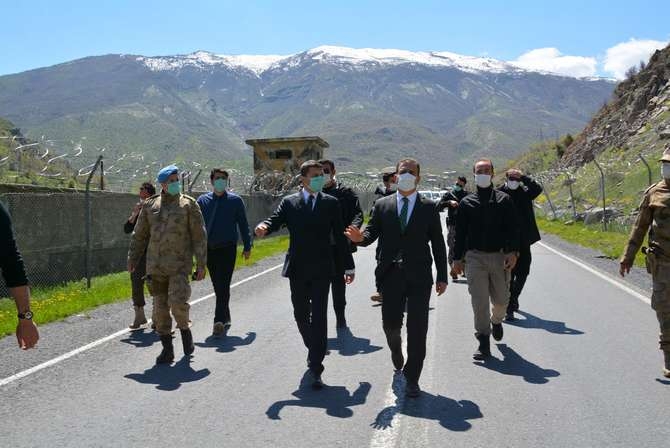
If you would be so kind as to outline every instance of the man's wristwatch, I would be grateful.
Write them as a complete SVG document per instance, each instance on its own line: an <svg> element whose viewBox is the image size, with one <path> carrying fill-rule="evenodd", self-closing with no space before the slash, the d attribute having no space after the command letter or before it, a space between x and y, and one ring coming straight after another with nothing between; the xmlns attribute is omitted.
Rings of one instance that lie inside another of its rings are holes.
<svg viewBox="0 0 670 448"><path fill-rule="evenodd" d="M19 319L30 320L33 318L33 314L31 311L27 311L24 313L19 313L18 316Z"/></svg>

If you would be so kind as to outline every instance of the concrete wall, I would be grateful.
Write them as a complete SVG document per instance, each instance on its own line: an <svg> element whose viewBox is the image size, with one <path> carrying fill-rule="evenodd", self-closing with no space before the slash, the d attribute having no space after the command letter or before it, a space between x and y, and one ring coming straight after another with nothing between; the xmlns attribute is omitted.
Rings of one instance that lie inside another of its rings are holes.
<svg viewBox="0 0 670 448"><path fill-rule="evenodd" d="M8 209L12 218L17 241L24 260L31 284L38 286L49 285L85 278L86 242L86 217L85 194L79 191L9 186L0 185L0 200ZM93 276L125 270L127 252L130 236L123 233L123 226L137 200L137 195L95 191L91 193L91 212L92 270ZM242 195L246 205L249 223L251 228L271 214L282 198L262 194ZM365 215L369 213L374 196L371 192L358 195Z"/></svg>

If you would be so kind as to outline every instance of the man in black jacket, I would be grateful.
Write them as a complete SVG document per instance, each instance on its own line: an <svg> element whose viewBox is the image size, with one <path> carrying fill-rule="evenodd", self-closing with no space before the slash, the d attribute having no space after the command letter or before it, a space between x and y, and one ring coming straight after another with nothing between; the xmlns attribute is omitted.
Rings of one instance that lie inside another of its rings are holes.
<svg viewBox="0 0 670 448"><path fill-rule="evenodd" d="M317 161L311 160L302 164L300 170L302 186L301 191L284 197L272 216L256 226L255 232L256 236L263 237L285 226L289 229L290 241L282 272L283 277L289 277L294 316L302 339L309 352L308 361L313 387L317 389L323 387L321 376L324 369L323 362L327 347L327 324L328 292L336 267L330 240L334 239L345 270L345 283L351 283L354 278L354 262L344 232L340 207L337 199L321 192L324 184L323 167Z"/></svg>
<svg viewBox="0 0 670 448"><path fill-rule="evenodd" d="M511 197L517 212L520 229L520 240L519 257L515 266L511 273L510 290L510 297L505 319L510 321L514 320L514 312L519 310L518 299L528 277L531 263L531 245L540 240L540 235L534 213L533 202L542 192L542 187L531 178L518 169L509 169L506 173L506 182L500 189Z"/></svg>
<svg viewBox="0 0 670 448"><path fill-rule="evenodd" d="M318 162L323 166L323 171L325 182L323 192L338 199L342 214L342 220L345 228L351 225L361 228L363 221L363 213L361 209L358 197L352 189L344 186L335 180L336 169L333 161L325 159ZM334 259L336 263L336 271L332 281L331 287L333 300L333 306L336 316L336 328L344 328L347 326L345 314L346 302L346 284L344 280L344 271L343 260L339 257L337 246L333 238L331 245ZM352 253L356 251L356 246L350 243L350 248Z"/></svg>
<svg viewBox="0 0 670 448"><path fill-rule="evenodd" d="M19 347L24 350L35 347L39 339L39 332L33 320L33 314L30 308L30 291L22 257L17 247L9 214L4 206L0 203L0 268L10 295L14 299L18 314L18 324L16 330L16 335Z"/></svg>
<svg viewBox="0 0 670 448"><path fill-rule="evenodd" d="M465 188L467 180L464 176L459 176L451 191L445 193L438 204L438 211L441 212L447 207L447 220L446 218L447 232L448 262L451 269L450 274L453 280L457 280L458 276L453 269L455 235L456 227L456 218L460 201L468 194Z"/></svg>
<svg viewBox="0 0 670 448"><path fill-rule="evenodd" d="M476 191L461 200L457 217L454 268L457 274L462 274L465 266L469 288L473 310L476 335L479 345L473 357L478 360L482 360L490 356L490 334L498 341L503 337L502 321L505 315L509 299L510 271L514 268L518 256L519 242L519 231L515 207L509 195L493 188L491 180L494 173L493 164L490 159L479 159L474 166Z"/></svg>
<svg viewBox="0 0 670 448"><path fill-rule="evenodd" d="M396 177L396 167L390 166L381 170L382 178L382 186L377 186L377 187L374 193L377 197L372 204L373 208L377 200L384 197L395 194L397 190ZM377 302L383 302L383 297L380 291L380 286L376 281L376 289L375 293L371 295L370 300ZM379 260L379 247L376 248L376 259ZM372 210L371 208L370 214L372 214Z"/></svg>
<svg viewBox="0 0 670 448"><path fill-rule="evenodd" d="M131 281L132 300L135 313L134 321L128 328L135 330L140 329L142 325L146 324L147 320L144 313L145 299L144 288L146 272L146 250L135 270L130 273ZM149 182L145 182L140 186L139 193L139 200L134 206L130 216L124 225L124 233L131 234L135 227L139 215L143 205L146 200L156 194L155 187ZM152 328L155 328L155 318L154 313L155 307L152 307Z"/></svg>
<svg viewBox="0 0 670 448"><path fill-rule="evenodd" d="M363 231L351 225L345 233L350 240L359 245L366 246L378 239L379 254L375 275L383 295L382 310L383 327L391 353L392 362L397 372L402 369L407 381L405 394L409 397L416 397L420 395L419 380L425 356L429 311L429 303L433 281L432 271L433 257L437 268L436 291L439 296L447 290L447 257L439 215L432 200L419 196L416 190L420 177L420 166L415 159L403 159L397 164L398 194L379 199L375 204L369 223ZM405 308L407 306L407 364L402 352L401 330Z"/></svg>

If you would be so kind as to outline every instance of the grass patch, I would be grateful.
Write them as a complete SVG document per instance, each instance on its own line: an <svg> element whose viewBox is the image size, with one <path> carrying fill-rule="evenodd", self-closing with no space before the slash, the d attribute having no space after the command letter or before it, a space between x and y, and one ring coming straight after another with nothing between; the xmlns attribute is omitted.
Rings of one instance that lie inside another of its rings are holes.
<svg viewBox="0 0 670 448"><path fill-rule="evenodd" d="M628 235L623 233L617 232L603 231L594 226L587 226L580 222L568 224L555 220L549 220L543 217L537 216L537 222L541 231L555 235L569 242L600 251L605 255L616 259L620 258L628 241ZM638 252L634 264L641 267L645 266L643 253Z"/></svg>
<svg viewBox="0 0 670 448"><path fill-rule="evenodd" d="M105 304L129 300L131 293L130 279L128 272L121 272L93 278L91 288L87 289L85 280L70 282L64 285L44 288L31 288L31 308L35 315L35 322L40 325L59 320L67 317ZM289 238L286 234L261 240L256 240L249 260L244 260L241 256L241 246L238 250L238 258L235 269L250 266L263 259L285 251L288 246ZM11 334L15 331L17 323L16 309L12 299L0 299L0 336Z"/></svg>

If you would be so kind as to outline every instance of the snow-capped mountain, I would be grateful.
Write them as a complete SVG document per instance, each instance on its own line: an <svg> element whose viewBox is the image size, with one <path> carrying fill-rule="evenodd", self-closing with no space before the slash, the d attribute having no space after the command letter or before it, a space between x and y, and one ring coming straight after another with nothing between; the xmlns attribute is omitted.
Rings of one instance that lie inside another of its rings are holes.
<svg viewBox="0 0 670 448"><path fill-rule="evenodd" d="M155 71L178 70L188 66L205 70L218 66L247 69L258 76L269 70L287 69L309 61L320 63L333 64L355 68L378 68L383 66L412 65L422 65L436 67L447 67L473 73L480 72L499 73L532 72L511 63L489 58L466 56L444 51L436 52L414 52L405 50L365 48L361 49L333 46L320 46L301 53L286 56L272 55L220 55L204 51L198 51L187 55L175 56L140 57L136 59Z"/></svg>
<svg viewBox="0 0 670 448"><path fill-rule="evenodd" d="M613 91L615 84L606 80L588 80L528 71L504 61L458 55L447 52L418 52L382 49L359 49L325 46L290 55L218 55L202 51L180 56L109 55L86 58L46 68L0 77L0 112L31 136L48 135L51 139L76 140L84 136L89 144L107 148L107 154L143 151L165 161L188 158L197 161L250 160L250 151L243 142L245 138L319 134L331 144L329 155L339 164L358 169L386 166L405 154L430 161L436 170L470 165L473 157L484 153L500 160L516 156L542 135L553 135L580 130Z"/></svg>

